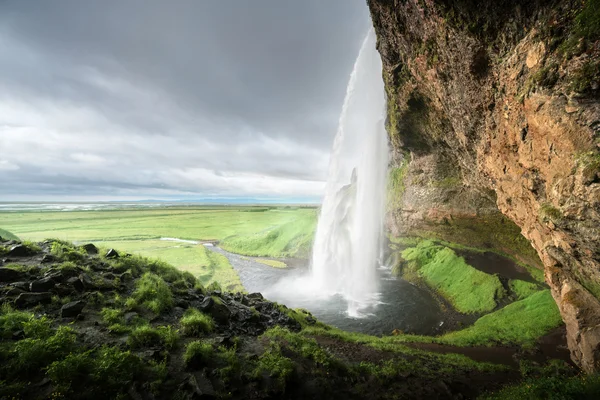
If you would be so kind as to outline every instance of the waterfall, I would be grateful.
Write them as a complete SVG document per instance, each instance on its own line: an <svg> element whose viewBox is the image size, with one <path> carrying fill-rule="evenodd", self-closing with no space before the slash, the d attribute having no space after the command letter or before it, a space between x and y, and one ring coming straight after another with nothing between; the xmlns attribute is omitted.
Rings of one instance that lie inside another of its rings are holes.
<svg viewBox="0 0 600 400"><path fill-rule="evenodd" d="M385 193L388 159L388 141L384 125L385 113L385 95L381 72L382 68L380 57L376 49L376 37L372 28L364 40L350 77L334 143L330 162L327 186L319 218L313 250L311 269L313 282L329 294L341 294L348 303L348 315L359 316L361 310L372 304L377 295L377 279L376 270L380 251L385 201Z"/></svg>

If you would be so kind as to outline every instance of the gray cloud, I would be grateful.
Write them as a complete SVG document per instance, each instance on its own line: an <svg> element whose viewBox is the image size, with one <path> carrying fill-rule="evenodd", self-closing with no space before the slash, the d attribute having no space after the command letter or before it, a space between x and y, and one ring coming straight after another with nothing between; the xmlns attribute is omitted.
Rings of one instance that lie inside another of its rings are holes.
<svg viewBox="0 0 600 400"><path fill-rule="evenodd" d="M140 0L91 2L75 0L43 2L8 0L0 3L0 200L49 196L77 197L102 196L154 197L255 196L302 197L320 195L326 175L328 156L349 73L368 25L368 12L363 0L303 0L204 1L180 0L171 2Z"/></svg>

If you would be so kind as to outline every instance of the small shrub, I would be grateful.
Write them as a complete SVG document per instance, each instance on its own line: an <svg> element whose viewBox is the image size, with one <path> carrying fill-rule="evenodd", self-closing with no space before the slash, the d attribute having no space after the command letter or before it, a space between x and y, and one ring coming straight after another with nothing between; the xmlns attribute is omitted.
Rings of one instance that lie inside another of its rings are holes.
<svg viewBox="0 0 600 400"><path fill-rule="evenodd" d="M172 308L174 303L172 292L166 282L159 276L153 273L145 273L136 283L136 288L131 297L135 300L135 304L140 304L146 307L155 313L159 314Z"/></svg>
<svg viewBox="0 0 600 400"><path fill-rule="evenodd" d="M272 343L267 351L260 356L256 365L251 374L254 379L258 379L266 375L277 379L280 385L280 389L283 391L287 382L293 373L295 368L292 360L282 355L279 345Z"/></svg>
<svg viewBox="0 0 600 400"><path fill-rule="evenodd" d="M222 291L222 289L220 285L217 281L213 281L211 284L206 287L206 290L211 292L214 291Z"/></svg>
<svg viewBox="0 0 600 400"><path fill-rule="evenodd" d="M128 340L128 345L133 348L140 348L161 345L168 349L174 348L179 339L178 332L170 326L161 326L157 328L153 328L147 325L135 328L130 334Z"/></svg>
<svg viewBox="0 0 600 400"><path fill-rule="evenodd" d="M62 261L79 262L84 260L87 258L87 254L81 249L76 248L71 244L66 244L63 242L54 241L51 246L50 252L58 259Z"/></svg>
<svg viewBox="0 0 600 400"><path fill-rule="evenodd" d="M48 318L44 316L38 319L32 316L28 321L23 323L23 330L26 337L45 339L52 335L51 322Z"/></svg>
<svg viewBox="0 0 600 400"><path fill-rule="evenodd" d="M32 313L14 310L7 302L0 307L0 335L3 339L7 339L11 338L13 333L22 329L23 329L23 324L30 320L30 319L34 317Z"/></svg>
<svg viewBox="0 0 600 400"><path fill-rule="evenodd" d="M208 342L198 340L188 343L183 358L185 363L188 367L201 365L206 364L210 361L213 355L214 351L212 344Z"/></svg>
<svg viewBox="0 0 600 400"><path fill-rule="evenodd" d="M102 318L104 322L110 325L122 323L123 321L123 313L121 310L113 308L103 308L101 312Z"/></svg>
<svg viewBox="0 0 600 400"><path fill-rule="evenodd" d="M211 332L214 328L214 322L211 316L205 314L194 308L189 308L181 319L180 323L183 329L184 334L190 336L197 336L202 333L206 333Z"/></svg>

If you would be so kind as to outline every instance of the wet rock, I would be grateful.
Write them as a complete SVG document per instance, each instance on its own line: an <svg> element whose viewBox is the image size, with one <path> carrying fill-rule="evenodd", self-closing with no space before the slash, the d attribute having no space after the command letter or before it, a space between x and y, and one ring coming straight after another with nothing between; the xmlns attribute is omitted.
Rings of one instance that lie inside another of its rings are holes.
<svg viewBox="0 0 600 400"><path fill-rule="evenodd" d="M55 284L55 282L50 278L45 278L31 282L29 290L32 292L46 292L54 288Z"/></svg>
<svg viewBox="0 0 600 400"><path fill-rule="evenodd" d="M204 299L200 304L198 307L200 310L205 312L210 310L215 302L214 301L211 296L208 296L204 298Z"/></svg>
<svg viewBox="0 0 600 400"><path fill-rule="evenodd" d="M176 303L176 307L184 309L186 309L190 307L190 302L187 301L183 299L177 299Z"/></svg>
<svg viewBox="0 0 600 400"><path fill-rule="evenodd" d="M82 291L85 289L83 283L79 278L80 277L72 277L67 280L67 283L73 287L76 290L81 292Z"/></svg>
<svg viewBox="0 0 600 400"><path fill-rule="evenodd" d="M42 257L41 262L42 263L51 263L56 261L56 257L54 255L50 254L46 254Z"/></svg>
<svg viewBox="0 0 600 400"><path fill-rule="evenodd" d="M90 290L97 289L97 286L90 276L87 273L83 273L79 275L79 279L83 285L83 286L86 290Z"/></svg>
<svg viewBox="0 0 600 400"><path fill-rule="evenodd" d="M199 372L194 374L191 374L187 380L184 384L192 393L192 399L211 399L216 398L216 393L210 380L206 377L204 373Z"/></svg>
<svg viewBox="0 0 600 400"><path fill-rule="evenodd" d="M8 290L5 295L9 297L15 297L22 293L26 292L25 291L21 289L17 288L12 288Z"/></svg>
<svg viewBox="0 0 600 400"><path fill-rule="evenodd" d="M127 324L131 324L138 315L138 313L134 312L127 312L124 316L125 323Z"/></svg>
<svg viewBox="0 0 600 400"><path fill-rule="evenodd" d="M23 293L18 296L15 300L15 305L18 307L31 307L40 304L49 304L51 301L51 295L48 291L43 293Z"/></svg>
<svg viewBox="0 0 600 400"><path fill-rule="evenodd" d="M90 255L94 255L98 254L98 248L94 245L95 244L89 243L82 246L82 249L86 251L86 253Z"/></svg>
<svg viewBox="0 0 600 400"><path fill-rule="evenodd" d="M29 291L29 286L30 286L29 282L20 281L18 282L14 282L10 284L10 285L23 291Z"/></svg>
<svg viewBox="0 0 600 400"><path fill-rule="evenodd" d="M12 246L7 254L10 257L25 257L33 254L33 252L27 247L21 244L17 244L17 245Z"/></svg>
<svg viewBox="0 0 600 400"><path fill-rule="evenodd" d="M13 268L0 267L0 282L6 282L8 283L18 281L26 278L27 274L24 272L12 269Z"/></svg>
<svg viewBox="0 0 600 400"><path fill-rule="evenodd" d="M85 302L81 301L75 301L66 304L62 306L61 311L61 317L66 318L73 318L78 316L82 311L86 304Z"/></svg>
<svg viewBox="0 0 600 400"><path fill-rule="evenodd" d="M253 293L246 295L247 300L251 302L262 301L264 300L264 298L261 293Z"/></svg>
<svg viewBox="0 0 600 400"><path fill-rule="evenodd" d="M118 258L119 256L118 252L117 251L113 249L109 249L105 256L107 258Z"/></svg>
<svg viewBox="0 0 600 400"><path fill-rule="evenodd" d="M213 302L213 304L210 308L209 312L215 320L219 323L227 323L231 316L231 312L229 308L225 304L218 302Z"/></svg>
<svg viewBox="0 0 600 400"><path fill-rule="evenodd" d="M74 294L74 289L70 286L65 284L59 283L54 287L53 291L59 295L60 296L70 296Z"/></svg>

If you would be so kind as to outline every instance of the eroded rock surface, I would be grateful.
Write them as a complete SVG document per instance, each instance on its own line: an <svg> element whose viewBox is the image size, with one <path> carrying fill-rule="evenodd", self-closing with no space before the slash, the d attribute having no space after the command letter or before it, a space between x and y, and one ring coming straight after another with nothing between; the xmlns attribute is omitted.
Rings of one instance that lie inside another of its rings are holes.
<svg viewBox="0 0 600 400"><path fill-rule="evenodd" d="M559 1L505 2L458 0L369 0L384 67L383 73L388 97L388 128L393 146L397 196L390 206L388 225L397 234L433 231L437 236L494 248L512 254L533 265L542 265L566 324L573 359L588 371L600 369L600 205L600 90L600 48L598 37L584 27L591 22L581 16L581 9L592 2ZM518 229L538 254L532 254L518 237Z"/></svg>

